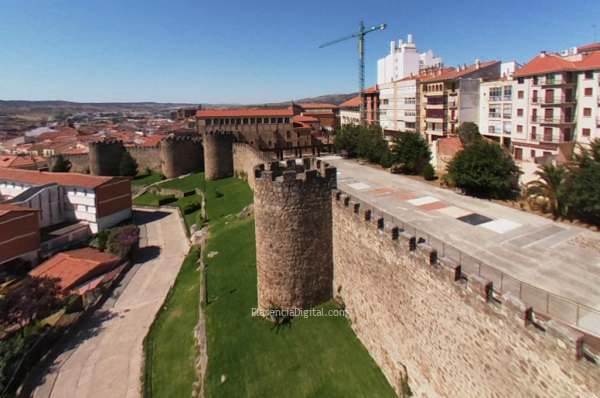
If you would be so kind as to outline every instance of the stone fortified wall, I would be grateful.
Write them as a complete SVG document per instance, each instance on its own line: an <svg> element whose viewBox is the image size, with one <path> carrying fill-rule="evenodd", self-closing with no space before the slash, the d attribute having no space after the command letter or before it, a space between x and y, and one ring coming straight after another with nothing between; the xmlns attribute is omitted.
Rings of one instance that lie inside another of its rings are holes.
<svg viewBox="0 0 600 398"><path fill-rule="evenodd" d="M154 172L161 172L162 158L160 144L157 147L143 146L126 147L127 150L136 161L138 165L138 169L141 173L148 167Z"/></svg>
<svg viewBox="0 0 600 398"><path fill-rule="evenodd" d="M214 180L233 176L233 152L232 145L235 140L235 134L228 132L207 132L203 134L204 156L205 178L208 180Z"/></svg>
<svg viewBox="0 0 600 398"><path fill-rule="evenodd" d="M239 143L233 143L233 159L234 175L247 181L251 189L254 190L254 167L264 163L269 163L275 160L249 144Z"/></svg>
<svg viewBox="0 0 600 398"><path fill-rule="evenodd" d="M332 243L332 213L331 190L336 187L336 169L317 159L305 159L298 165L294 159L286 163L272 162L255 167L255 216L257 251L258 301L260 309L268 309L277 306L283 309L306 309L332 299L333 258Z"/></svg>
<svg viewBox="0 0 600 398"><path fill-rule="evenodd" d="M125 148L122 141L111 140L109 141L91 142L89 146L89 167L91 175L108 176L118 176L121 161Z"/></svg>
<svg viewBox="0 0 600 398"><path fill-rule="evenodd" d="M193 136L179 136L177 137L169 137L162 140L160 145L161 149L162 167L162 171L166 178L172 178L189 173L201 171L204 165L204 157L202 143L198 140L191 137Z"/></svg>
<svg viewBox="0 0 600 398"><path fill-rule="evenodd" d="M333 192L333 210L334 294L342 297L352 327L397 392L401 392L403 375L408 374L408 383L416 397L597 397L600 390L600 368L585 359L580 359L584 349L581 335L553 321L536 320L530 308L525 307L518 299L507 296L494 297L492 283L476 276L462 275L460 265L452 260L438 259L436 251L427 244L415 242L415 237L383 221L338 191Z"/></svg>
<svg viewBox="0 0 600 398"><path fill-rule="evenodd" d="M89 168L90 159L89 157L89 153L82 153L80 154L63 154L62 156L71 162L71 172L80 173L85 173ZM56 160L57 156L52 156L48 162L50 169L52 168Z"/></svg>

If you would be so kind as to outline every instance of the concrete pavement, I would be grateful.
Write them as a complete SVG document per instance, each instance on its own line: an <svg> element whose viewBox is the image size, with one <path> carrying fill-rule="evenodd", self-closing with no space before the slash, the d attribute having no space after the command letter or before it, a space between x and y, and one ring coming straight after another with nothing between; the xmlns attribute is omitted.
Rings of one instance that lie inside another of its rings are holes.
<svg viewBox="0 0 600 398"><path fill-rule="evenodd" d="M141 227L142 239L139 259L103 305L79 325L74 337L65 342L58 355L38 382L31 396L38 398L128 398L141 397L141 377L143 365L142 341L176 277L189 248L188 240L176 212L164 209L153 211L136 211L137 220Z"/></svg>
<svg viewBox="0 0 600 398"><path fill-rule="evenodd" d="M600 246L600 234L488 201L464 196L451 191L363 165L334 156L320 157L338 168L338 187L354 196L419 229L512 277L539 288L588 306L600 310L600 253L589 248L594 245ZM549 305L551 314L570 323L576 323L576 307L553 298L549 299L525 288L521 293L525 301L537 308L543 308ZM600 315L582 310L579 315L579 325L586 329L600 335ZM504 278L504 291L510 291L518 296L518 285ZM476 270L475 262L463 257L462 263L467 273ZM499 286L499 273L489 272L485 276ZM588 249L575 244L574 240L588 241ZM441 253L441 244L435 241L434 247ZM457 254L448 249L446 254L455 258Z"/></svg>

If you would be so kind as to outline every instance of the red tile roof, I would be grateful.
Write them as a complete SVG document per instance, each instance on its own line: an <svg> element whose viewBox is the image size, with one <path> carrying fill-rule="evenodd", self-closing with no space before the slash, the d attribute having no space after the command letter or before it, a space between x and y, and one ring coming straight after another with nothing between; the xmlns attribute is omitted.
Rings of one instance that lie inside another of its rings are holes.
<svg viewBox="0 0 600 398"><path fill-rule="evenodd" d="M555 54L542 54L539 55L513 74L513 77L521 77L542 74L551 72L564 71L572 70L573 71L577 69L576 63L565 59Z"/></svg>
<svg viewBox="0 0 600 398"><path fill-rule="evenodd" d="M150 147L156 147L165 136L166 135L154 135L150 136L147 136L142 138L146 141L140 144L135 145L137 146Z"/></svg>
<svg viewBox="0 0 600 398"><path fill-rule="evenodd" d="M579 53L583 52L592 51L599 51L600 49L600 43L594 43L586 45L577 48Z"/></svg>
<svg viewBox="0 0 600 398"><path fill-rule="evenodd" d="M435 72L422 72L422 73L412 76L408 76L402 79L395 81L396 82L414 80L418 79L422 80L428 78L434 77L435 76ZM444 68L440 70L442 74L445 73L455 70L455 68Z"/></svg>
<svg viewBox="0 0 600 398"><path fill-rule="evenodd" d="M313 127L305 123L301 122L294 121L294 129L312 129Z"/></svg>
<svg viewBox="0 0 600 398"><path fill-rule="evenodd" d="M593 52L588 55L581 61L577 63L577 67L581 70L585 70L600 69L600 51L596 52Z"/></svg>
<svg viewBox="0 0 600 398"><path fill-rule="evenodd" d="M442 75L436 75L430 78L423 79L423 81L428 83L433 82L439 82L448 80L452 80L464 77L478 70L483 69L501 63L500 61L488 61L480 63L479 69L477 68L476 64L471 65L464 69L459 70L452 68L449 70L442 71Z"/></svg>
<svg viewBox="0 0 600 398"><path fill-rule="evenodd" d="M304 109L338 109L339 107L340 106L330 104L322 103L296 103L298 104L295 104L300 106Z"/></svg>
<svg viewBox="0 0 600 398"><path fill-rule="evenodd" d="M32 166L38 161L45 160L41 157L35 157L27 155L26 156L20 155L0 155L0 167L13 168Z"/></svg>
<svg viewBox="0 0 600 398"><path fill-rule="evenodd" d="M73 148L62 152L64 154L79 154L88 153L90 149L86 148Z"/></svg>
<svg viewBox="0 0 600 398"><path fill-rule="evenodd" d="M35 208L24 207L12 204L4 203L0 203L0 217L11 212L23 212L36 211L34 212L40 211L39 209Z"/></svg>
<svg viewBox="0 0 600 398"><path fill-rule="evenodd" d="M57 254L30 272L30 275L36 277L44 277L59 278L61 287L63 292L67 291L80 284L92 278L109 271L121 259L118 257L89 247L81 249Z"/></svg>
<svg viewBox="0 0 600 398"><path fill-rule="evenodd" d="M360 96L357 96L341 104L340 107L353 107L360 106Z"/></svg>
<svg viewBox="0 0 600 398"><path fill-rule="evenodd" d="M57 183L61 185L73 186L93 189L110 181L114 181L127 179L123 177L94 176L84 174L72 173L62 173L42 172L34 170L27 170L0 168L0 179L5 180L23 182L32 184L41 185L52 183Z"/></svg>
<svg viewBox="0 0 600 398"><path fill-rule="evenodd" d="M293 109L279 109L275 110L259 109L247 109L245 110L198 110L195 116L199 118L206 117L256 117L275 116L290 117L294 116Z"/></svg>
<svg viewBox="0 0 600 398"><path fill-rule="evenodd" d="M297 115L293 117L293 121L296 122L319 122L319 119L311 116L301 115Z"/></svg>

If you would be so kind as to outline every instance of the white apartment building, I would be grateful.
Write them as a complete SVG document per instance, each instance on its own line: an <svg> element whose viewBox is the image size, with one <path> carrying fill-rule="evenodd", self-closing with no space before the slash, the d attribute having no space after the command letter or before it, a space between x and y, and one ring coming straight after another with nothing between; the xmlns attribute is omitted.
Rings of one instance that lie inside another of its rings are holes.
<svg viewBox="0 0 600 398"><path fill-rule="evenodd" d="M510 148L511 144L514 114L515 110L513 106L513 101L514 81L503 78L489 81L483 81L480 86L480 96L479 129L481 134L486 137L495 140L507 148Z"/></svg>
<svg viewBox="0 0 600 398"><path fill-rule="evenodd" d="M391 49L390 54L378 61L378 67L377 84L391 83L397 80L400 80L411 75L417 75L429 68L438 68L442 66L442 58L435 57L432 50L419 54L416 44L413 41L413 35L409 33L407 42L405 44L401 38L397 46L395 41L391 41Z"/></svg>
<svg viewBox="0 0 600 398"><path fill-rule="evenodd" d="M423 75L409 76L391 83L385 83L380 86L380 124L384 130L397 131L401 131L410 130L419 131L419 95L418 91L419 87L418 80L426 74Z"/></svg>

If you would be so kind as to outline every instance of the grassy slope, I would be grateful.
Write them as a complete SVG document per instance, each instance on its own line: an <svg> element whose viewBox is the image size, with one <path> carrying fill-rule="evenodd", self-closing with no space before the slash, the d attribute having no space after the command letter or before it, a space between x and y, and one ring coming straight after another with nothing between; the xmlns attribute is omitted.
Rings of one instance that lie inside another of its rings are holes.
<svg viewBox="0 0 600 398"><path fill-rule="evenodd" d="M152 398L187 397L191 396L192 384L197 379L194 364L197 353L193 331L198 322L199 316L199 291L200 277L197 264L198 250L192 250L185 260L179 273L173 289L165 305L166 310L161 313L154 324L152 334L153 338L150 353L152 360L151 394Z"/></svg>
<svg viewBox="0 0 600 398"><path fill-rule="evenodd" d="M396 395L380 370L357 338L344 317L317 317L294 319L291 326L277 331L270 322L251 316L252 308L257 306L255 234L253 219L239 219L225 216L229 213L235 214L242 206L242 202L232 211L228 212L225 205L228 201L221 198L212 200L207 207L211 224L211 231L205 252L218 251L218 255L211 259L203 259L209 264L208 289L211 302L206 308L209 363L206 384L206 397L350 397L395 397ZM337 309L334 303L326 303L324 309ZM226 384L221 384L221 375L227 376Z"/></svg>
<svg viewBox="0 0 600 398"><path fill-rule="evenodd" d="M131 182L133 186L140 186L149 184L157 182L161 180L162 176L160 173L154 173L152 174L141 174L133 178Z"/></svg>

